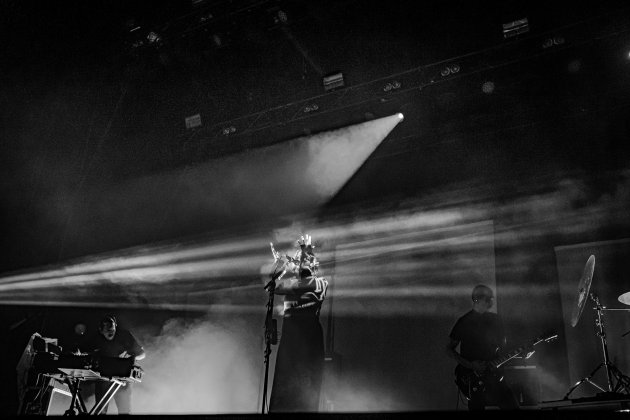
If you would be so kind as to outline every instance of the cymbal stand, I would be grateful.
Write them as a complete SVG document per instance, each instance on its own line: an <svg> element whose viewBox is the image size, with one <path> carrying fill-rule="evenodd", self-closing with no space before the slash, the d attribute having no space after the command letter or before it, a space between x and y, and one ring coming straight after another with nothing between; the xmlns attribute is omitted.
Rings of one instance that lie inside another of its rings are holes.
<svg viewBox="0 0 630 420"><path fill-rule="evenodd" d="M593 292L589 296L595 304L594 308L597 312L597 318L594 322L598 329L597 335L600 339L604 358L604 362L600 363L587 377L583 378L570 388L563 399L567 399L572 392L581 385L586 382L597 388L605 394L621 394L622 389L626 394L630 394L630 378L622 373L614 364L610 362L604 323L603 312L605 309L600 303L599 299ZM607 379L607 390L590 379L603 367L605 367Z"/></svg>

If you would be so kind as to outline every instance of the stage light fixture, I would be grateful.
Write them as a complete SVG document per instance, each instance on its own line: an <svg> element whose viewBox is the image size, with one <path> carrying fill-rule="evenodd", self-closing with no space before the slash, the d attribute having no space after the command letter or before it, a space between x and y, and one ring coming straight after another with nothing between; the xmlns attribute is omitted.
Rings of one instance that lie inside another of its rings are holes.
<svg viewBox="0 0 630 420"><path fill-rule="evenodd" d="M401 87L401 83L398 81L394 81L389 83L388 83L383 87L383 91L387 92L398 89Z"/></svg>
<svg viewBox="0 0 630 420"><path fill-rule="evenodd" d="M213 18L213 17L212 13L208 12L203 14L199 17L199 22L202 23L203 23Z"/></svg>
<svg viewBox="0 0 630 420"><path fill-rule="evenodd" d="M401 113L397 113L397 117L401 120L402 120L404 119L404 115Z"/></svg>
<svg viewBox="0 0 630 420"><path fill-rule="evenodd" d="M482 89L483 93L489 94L493 92L495 88L495 84L491 81L487 81L482 84Z"/></svg>
<svg viewBox="0 0 630 420"><path fill-rule="evenodd" d="M190 116L185 118L185 123L186 129L190 129L201 126L202 125L201 120L200 114L196 114L192 116Z"/></svg>
<svg viewBox="0 0 630 420"><path fill-rule="evenodd" d="M278 11L276 14L277 21L275 22L286 23L288 22L288 17L286 12L282 10L278 10Z"/></svg>
<svg viewBox="0 0 630 420"><path fill-rule="evenodd" d="M277 6L269 8L266 12L268 16L271 20L271 29L276 28L282 25L287 25L289 22L289 14L284 10Z"/></svg>
<svg viewBox="0 0 630 420"><path fill-rule="evenodd" d="M304 113L309 113L315 111L317 111L319 108L317 104L310 104L312 105L308 105L302 109Z"/></svg>
<svg viewBox="0 0 630 420"><path fill-rule="evenodd" d="M224 127L222 130L222 134L227 136L228 135L232 134L232 133L236 132L236 128L234 126L230 126L228 127Z"/></svg>
<svg viewBox="0 0 630 420"><path fill-rule="evenodd" d="M515 21L503 24L503 34L505 39L515 36L519 34L529 32L528 18L523 18Z"/></svg>
<svg viewBox="0 0 630 420"><path fill-rule="evenodd" d="M440 73L442 77L446 77L452 74L458 73L461 69L460 65L458 64L454 64L443 68L440 72Z"/></svg>
<svg viewBox="0 0 630 420"><path fill-rule="evenodd" d="M342 73L337 73L329 75L323 77L323 84L325 91L329 91L341 87L345 86L343 75Z"/></svg>
<svg viewBox="0 0 630 420"><path fill-rule="evenodd" d="M552 47L556 45L561 45L565 43L565 38L561 36L556 36L552 38L548 38L543 41L542 46L544 49Z"/></svg>
<svg viewBox="0 0 630 420"><path fill-rule="evenodd" d="M147 35L147 37L146 37L149 44L159 43L161 41L161 37L156 33L152 31L150 31Z"/></svg>

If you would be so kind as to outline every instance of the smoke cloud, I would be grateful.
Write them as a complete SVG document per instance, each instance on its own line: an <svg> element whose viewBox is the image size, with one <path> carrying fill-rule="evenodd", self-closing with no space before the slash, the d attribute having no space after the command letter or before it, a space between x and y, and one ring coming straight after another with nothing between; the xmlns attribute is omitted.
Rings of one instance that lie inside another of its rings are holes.
<svg viewBox="0 0 630 420"><path fill-rule="evenodd" d="M238 318L218 320L207 317L193 322L181 319L171 319L164 324L158 337L142 339L148 356L139 363L145 372L141 383L133 385L133 414L204 414L227 413L255 413L258 405L262 352L260 325L255 328Z"/></svg>

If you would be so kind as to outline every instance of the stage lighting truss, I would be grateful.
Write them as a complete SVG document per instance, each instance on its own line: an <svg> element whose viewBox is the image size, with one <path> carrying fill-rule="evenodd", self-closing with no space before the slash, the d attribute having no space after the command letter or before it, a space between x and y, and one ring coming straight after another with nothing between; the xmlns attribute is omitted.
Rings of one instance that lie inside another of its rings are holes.
<svg viewBox="0 0 630 420"><path fill-rule="evenodd" d="M617 35L619 25L628 25L622 16L614 16L612 23L610 17L599 17L591 21L578 23L563 29L561 33L539 34L529 40L518 40L517 34L529 31L528 23L526 18L503 25L506 37L514 36L514 42L501 43L489 50L480 51L465 57L454 57L448 62L440 62L416 67L407 71L361 84L347 85L342 72L337 71L323 76L322 82L325 93L316 97L241 116L229 121L214 122L207 130L212 136L231 135L247 135L259 130L286 124L315 115L337 111L373 102L375 93L382 104L393 98L395 94L404 93L415 89L423 90L437 83L449 81L454 76L459 77L484 71L489 68L500 68L537 58L546 40L557 47L545 51L552 52L567 47L567 45L576 46L591 42L593 38L605 40ZM492 81L486 79L481 86L482 91L487 94L492 93L497 88ZM625 50L621 54L630 61L630 52ZM374 118L372 114L366 113L365 120ZM588 23L589 31L579 31ZM229 129L230 126L238 127L238 131ZM317 100L317 107L313 106Z"/></svg>

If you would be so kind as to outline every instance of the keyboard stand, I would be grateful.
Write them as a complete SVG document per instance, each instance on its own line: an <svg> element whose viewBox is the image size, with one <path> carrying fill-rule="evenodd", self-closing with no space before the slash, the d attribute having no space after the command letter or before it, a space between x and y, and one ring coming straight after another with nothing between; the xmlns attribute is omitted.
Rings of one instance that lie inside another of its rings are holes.
<svg viewBox="0 0 630 420"><path fill-rule="evenodd" d="M88 414L93 415L100 415L105 407L107 406L116 393L126 383L118 379L112 378L107 379L111 382L111 385L103 396L92 408Z"/></svg>
<svg viewBox="0 0 630 420"><path fill-rule="evenodd" d="M46 375L67 384L71 392L72 397L70 407L65 411L64 415L100 415L104 409L121 387L126 385L126 382L121 379L112 377L101 377L100 374L91 371L81 370L80 374L75 369L72 373L64 372L65 375L50 374ZM95 404L92 408L88 411L80 391L81 383L88 380L93 381L107 381L111 383L107 391Z"/></svg>

